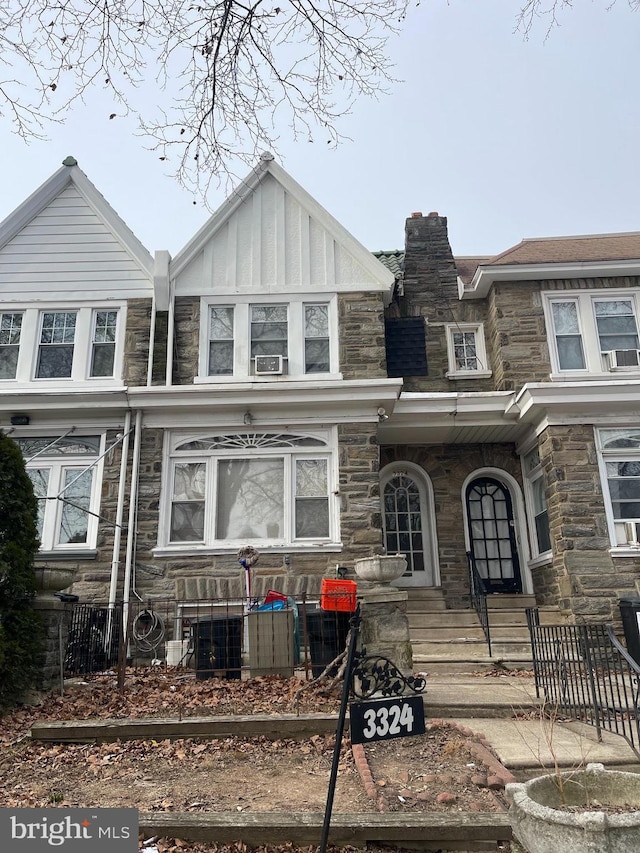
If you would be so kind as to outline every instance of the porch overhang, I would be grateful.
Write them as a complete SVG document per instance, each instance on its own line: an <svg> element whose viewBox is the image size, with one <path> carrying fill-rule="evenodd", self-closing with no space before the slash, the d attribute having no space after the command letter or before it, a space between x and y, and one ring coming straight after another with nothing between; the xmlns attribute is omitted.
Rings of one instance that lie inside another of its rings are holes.
<svg viewBox="0 0 640 853"><path fill-rule="evenodd" d="M577 422L586 423L611 422L613 418L637 421L640 416L640 380L626 379L617 380L608 379L593 381L531 383L524 385L515 398L514 405L523 424L536 425Z"/></svg>
<svg viewBox="0 0 640 853"><path fill-rule="evenodd" d="M379 425L378 437L380 444L456 444L517 442L528 427L519 423L519 410L515 404L515 392L492 392L462 393L402 393L389 420Z"/></svg>

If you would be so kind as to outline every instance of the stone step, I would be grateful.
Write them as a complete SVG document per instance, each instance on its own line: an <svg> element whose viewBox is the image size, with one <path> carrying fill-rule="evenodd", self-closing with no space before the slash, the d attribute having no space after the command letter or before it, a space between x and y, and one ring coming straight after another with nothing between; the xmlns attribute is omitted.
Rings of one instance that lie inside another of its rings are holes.
<svg viewBox="0 0 640 853"><path fill-rule="evenodd" d="M448 628L439 627L434 629L430 626L421 628L412 628L410 634L412 642L448 642L460 639L476 639L484 641L485 637L482 629L476 621L476 625L458 625L454 624ZM499 640L505 641L516 640L520 643L529 643L529 631L524 627L516 627L512 626L496 627L492 625L490 633L492 642Z"/></svg>

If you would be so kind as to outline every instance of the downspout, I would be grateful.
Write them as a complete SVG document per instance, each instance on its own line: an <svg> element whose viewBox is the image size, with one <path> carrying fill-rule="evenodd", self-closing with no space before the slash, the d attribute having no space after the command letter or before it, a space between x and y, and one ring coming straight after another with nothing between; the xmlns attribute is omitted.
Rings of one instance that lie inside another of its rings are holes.
<svg viewBox="0 0 640 853"><path fill-rule="evenodd" d="M136 413L134 432L134 439L129 502L129 509L127 529L127 542L123 594L123 624L122 629L125 649L128 641L129 608L131 592L134 557L134 550L136 539L135 530L137 510L137 499L139 475L140 453L142 418L142 412L139 408Z"/></svg>
<svg viewBox="0 0 640 853"><path fill-rule="evenodd" d="M121 460L116 513L116 525L114 529L114 537L111 568L110 586L108 606L110 613L115 606L117 591L118 574L120 562L119 557L120 553L122 529L122 522L124 514L124 501L125 497L127 465L131 424L131 411L129 408L125 414L124 433L121 449Z"/></svg>
<svg viewBox="0 0 640 853"><path fill-rule="evenodd" d="M174 348L173 344L174 338L175 312L175 298L173 281L169 281L169 295L167 333L167 357L165 383L168 388L172 385L173 363L173 352Z"/></svg>

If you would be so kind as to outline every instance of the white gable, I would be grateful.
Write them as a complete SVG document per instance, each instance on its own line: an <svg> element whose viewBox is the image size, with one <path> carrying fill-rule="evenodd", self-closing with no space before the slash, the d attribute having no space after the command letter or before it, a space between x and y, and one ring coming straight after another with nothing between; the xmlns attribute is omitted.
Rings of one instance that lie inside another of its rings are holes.
<svg viewBox="0 0 640 853"><path fill-rule="evenodd" d="M235 293L279 293L375 290L389 292L394 277L332 217L281 169L271 161L263 162L246 182L243 195L231 198L212 218L173 262L176 295L225 295Z"/></svg>
<svg viewBox="0 0 640 853"><path fill-rule="evenodd" d="M4 299L31 300L41 298L119 298L152 296L151 257L76 166L65 168L55 175L0 226L0 296Z"/></svg>

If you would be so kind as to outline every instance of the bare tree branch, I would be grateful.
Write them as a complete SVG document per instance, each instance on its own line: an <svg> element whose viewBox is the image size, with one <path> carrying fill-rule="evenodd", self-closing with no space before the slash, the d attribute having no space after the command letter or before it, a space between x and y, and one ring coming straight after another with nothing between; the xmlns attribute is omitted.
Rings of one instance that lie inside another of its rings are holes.
<svg viewBox="0 0 640 853"><path fill-rule="evenodd" d="M573 7L575 0L526 0L521 7L516 20L516 31L521 32L527 40L538 21L543 22L546 28L545 38L548 38L553 29L560 26L561 13ZM636 11L640 6L640 0L626 0L631 11ZM608 10L617 4L617 0L604 0L603 5Z"/></svg>
<svg viewBox="0 0 640 853"><path fill-rule="evenodd" d="M393 78L386 44L405 18L408 0L165 0L0 0L0 112L24 139L41 137L48 123L63 121L68 110L98 87L110 93L114 107L109 116L132 114L160 157L169 161L181 183L205 196L211 183L225 182L241 164L254 163L257 153L265 148L278 151L278 134L288 128L293 138L316 139L333 146L342 138L337 125L359 96L378 97Z"/></svg>

